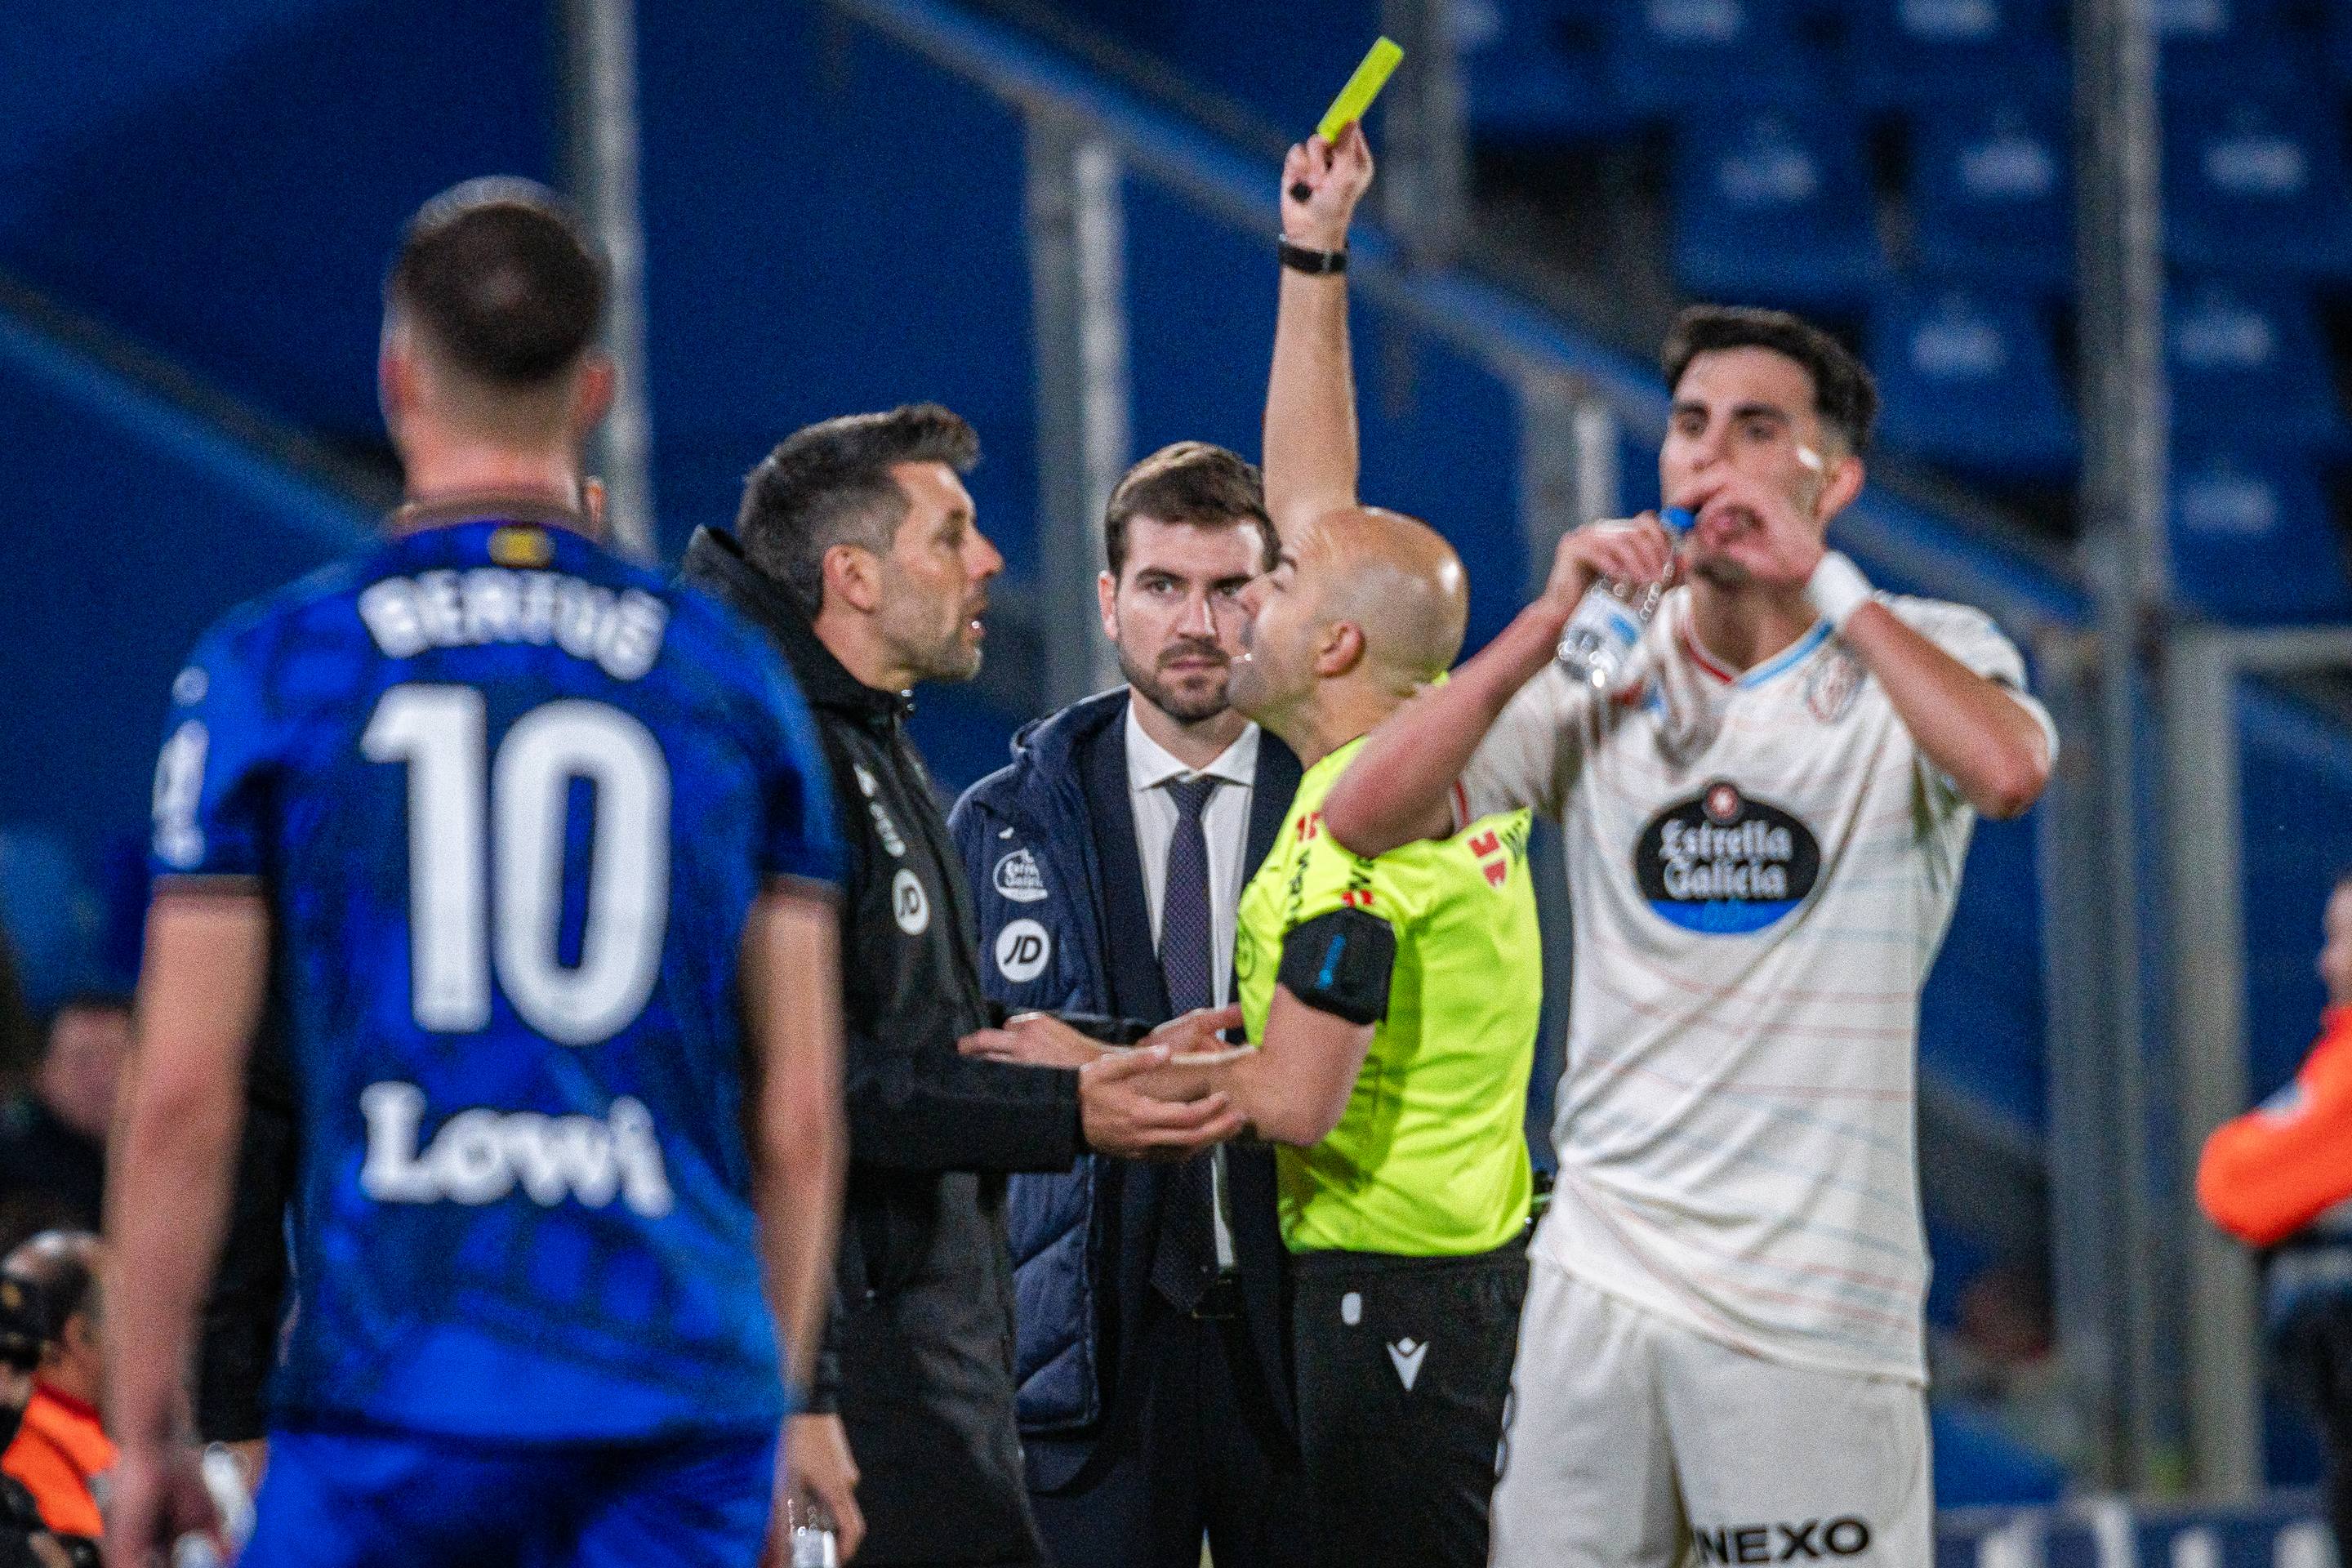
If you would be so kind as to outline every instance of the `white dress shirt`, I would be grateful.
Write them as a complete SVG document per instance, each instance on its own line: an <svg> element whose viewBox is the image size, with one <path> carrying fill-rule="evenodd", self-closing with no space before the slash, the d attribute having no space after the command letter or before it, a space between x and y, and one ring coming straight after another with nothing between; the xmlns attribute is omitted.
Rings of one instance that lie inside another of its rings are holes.
<svg viewBox="0 0 2352 1568"><path fill-rule="evenodd" d="M1210 797L1202 817L1208 855L1215 998L1219 1005L1232 1000L1232 970L1239 896L1253 868L1245 865L1251 805L1261 737L1258 726L1252 722L1216 759L1196 773L1146 733L1130 701L1126 722L1126 751L1130 797L1155 952L1160 940L1169 853L1180 813L1166 785L1196 776L1214 776L1224 782Z"/></svg>
<svg viewBox="0 0 2352 1568"><path fill-rule="evenodd" d="M1232 973L1239 896L1253 868L1245 864L1252 799L1261 737L1259 726L1251 722L1218 758L1196 772L1169 752L1145 732L1131 700L1124 727L1129 793L1155 955L1160 937L1168 859L1180 813L1166 786L1195 776L1214 776L1224 782L1210 796L1202 816L1208 858L1214 997L1219 1005L1232 1000ZM1228 1271L1236 1265L1229 1221L1224 1151L1221 1144L1213 1152L1213 1224L1218 1265Z"/></svg>

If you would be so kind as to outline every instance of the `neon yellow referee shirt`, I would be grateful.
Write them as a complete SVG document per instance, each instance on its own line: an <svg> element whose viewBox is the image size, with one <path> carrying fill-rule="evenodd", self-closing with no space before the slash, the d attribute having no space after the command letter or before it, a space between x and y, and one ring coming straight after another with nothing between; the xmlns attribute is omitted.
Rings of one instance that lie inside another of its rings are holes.
<svg viewBox="0 0 2352 1568"><path fill-rule="evenodd" d="M1522 809L1483 818L1447 839L1415 841L1370 861L1353 855L1323 830L1321 805L1362 742L1342 746L1306 773L1279 838L1244 893L1238 910L1235 982L1250 1038L1262 1039L1287 934L1304 922L1349 906L1386 921L1397 942L1388 1004L1338 1128L1312 1149L1278 1148L1280 1225L1291 1251L1336 1249L1409 1256L1465 1256L1497 1248L1521 1230L1528 1212L1532 1177L1523 1123L1541 1002L1541 945L1527 855L1530 815Z"/></svg>

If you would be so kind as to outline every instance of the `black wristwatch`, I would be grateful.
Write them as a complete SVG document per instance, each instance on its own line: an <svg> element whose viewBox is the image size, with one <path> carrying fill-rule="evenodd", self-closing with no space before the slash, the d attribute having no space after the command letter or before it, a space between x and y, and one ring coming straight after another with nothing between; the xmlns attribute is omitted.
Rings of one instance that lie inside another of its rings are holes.
<svg viewBox="0 0 2352 1568"><path fill-rule="evenodd" d="M1277 237L1277 255L1283 266L1307 275L1323 276L1341 274L1347 270L1348 254L1346 248L1327 251L1298 246L1285 237Z"/></svg>

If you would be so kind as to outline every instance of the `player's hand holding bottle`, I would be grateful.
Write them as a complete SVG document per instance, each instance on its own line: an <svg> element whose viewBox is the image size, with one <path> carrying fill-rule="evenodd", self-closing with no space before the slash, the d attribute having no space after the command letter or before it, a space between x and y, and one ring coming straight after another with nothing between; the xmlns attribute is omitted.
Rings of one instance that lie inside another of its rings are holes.
<svg viewBox="0 0 2352 1568"><path fill-rule="evenodd" d="M219 1554L215 1561L226 1561L230 1550L196 1450L182 1444L131 1441L122 1443L109 1479L106 1534L100 1545L105 1568L149 1568L184 1536L196 1535L209 1540Z"/></svg>

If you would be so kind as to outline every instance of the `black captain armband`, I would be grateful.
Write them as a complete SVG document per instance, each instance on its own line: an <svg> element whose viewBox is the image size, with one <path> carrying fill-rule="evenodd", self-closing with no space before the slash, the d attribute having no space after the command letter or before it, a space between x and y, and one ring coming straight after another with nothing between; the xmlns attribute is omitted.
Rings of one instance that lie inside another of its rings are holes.
<svg viewBox="0 0 2352 1568"><path fill-rule="evenodd" d="M1388 922L1351 906L1320 915L1296 927L1285 937L1277 980L1306 1005L1358 1025L1376 1024L1386 1016L1396 952L1395 933Z"/></svg>

